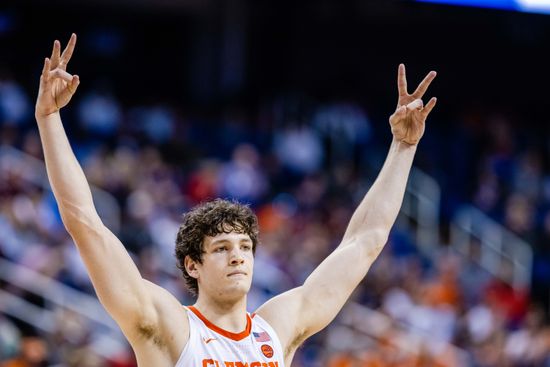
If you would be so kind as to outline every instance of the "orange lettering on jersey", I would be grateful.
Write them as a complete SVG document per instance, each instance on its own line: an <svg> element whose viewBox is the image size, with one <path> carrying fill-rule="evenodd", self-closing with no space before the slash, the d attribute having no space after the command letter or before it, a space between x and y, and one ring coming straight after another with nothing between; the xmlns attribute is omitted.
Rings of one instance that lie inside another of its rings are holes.
<svg viewBox="0 0 550 367"><path fill-rule="evenodd" d="M227 361L221 362L211 359L204 359L202 362L202 367L215 366L213 367L279 367L278 362L260 362L256 361L249 364L248 362L231 362ZM222 365L223 362L223 366Z"/></svg>

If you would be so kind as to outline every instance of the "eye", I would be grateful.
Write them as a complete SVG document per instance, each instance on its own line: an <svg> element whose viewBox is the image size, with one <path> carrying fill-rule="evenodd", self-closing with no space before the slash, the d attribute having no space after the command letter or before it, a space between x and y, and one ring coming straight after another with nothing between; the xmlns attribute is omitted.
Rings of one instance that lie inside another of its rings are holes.
<svg viewBox="0 0 550 367"><path fill-rule="evenodd" d="M242 245L241 248L245 251L250 251L252 250L252 246L250 245Z"/></svg>
<svg viewBox="0 0 550 367"><path fill-rule="evenodd" d="M226 247L224 246L220 247L218 247L213 251L216 252L224 252L226 249Z"/></svg>

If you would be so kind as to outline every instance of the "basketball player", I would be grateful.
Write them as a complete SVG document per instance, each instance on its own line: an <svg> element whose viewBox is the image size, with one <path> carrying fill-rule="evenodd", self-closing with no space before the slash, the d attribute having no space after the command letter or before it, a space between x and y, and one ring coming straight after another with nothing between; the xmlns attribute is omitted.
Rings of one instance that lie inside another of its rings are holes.
<svg viewBox="0 0 550 367"><path fill-rule="evenodd" d="M216 200L195 208L185 215L177 237L176 254L186 282L198 297L194 306L184 307L167 291L143 278L122 244L103 224L95 209L87 181L71 149L58 112L69 103L79 84L79 77L68 73L66 69L75 47L76 37L74 33L62 54L59 41L54 42L51 57L45 59L36 106L36 118L43 146L48 174L64 224L77 246L87 268L100 301L120 326L135 352L140 367L277 367L290 366L296 349L309 337L327 326L335 317L382 250L401 205L408 176L418 143L424 132L425 120L437 102L434 97L424 107L421 99L437 73L431 71L412 94L408 94L404 64L398 68L398 101L396 110L389 119L393 138L386 161L378 177L354 213L339 247L324 260L302 285L268 301L253 314L248 314L246 308L247 293L250 289L258 231L256 218L248 207L222 200Z"/></svg>

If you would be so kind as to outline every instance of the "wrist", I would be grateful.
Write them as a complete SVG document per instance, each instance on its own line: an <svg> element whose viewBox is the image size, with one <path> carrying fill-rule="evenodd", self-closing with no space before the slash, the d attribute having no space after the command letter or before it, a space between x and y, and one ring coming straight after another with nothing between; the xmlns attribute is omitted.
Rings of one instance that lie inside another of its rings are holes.
<svg viewBox="0 0 550 367"><path fill-rule="evenodd" d="M46 121L52 118L59 117L59 110L58 110L51 112L46 112L35 110L35 118L38 123L40 123L44 121Z"/></svg>
<svg viewBox="0 0 550 367"><path fill-rule="evenodd" d="M395 137L393 137L392 144L393 145L400 149L412 150L416 150L418 143L412 144L406 142L402 140L399 140Z"/></svg>

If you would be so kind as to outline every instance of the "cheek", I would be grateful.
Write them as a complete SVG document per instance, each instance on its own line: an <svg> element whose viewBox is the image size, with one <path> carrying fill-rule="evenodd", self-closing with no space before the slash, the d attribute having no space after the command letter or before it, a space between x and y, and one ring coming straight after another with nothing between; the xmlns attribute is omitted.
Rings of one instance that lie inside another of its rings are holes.
<svg viewBox="0 0 550 367"><path fill-rule="evenodd" d="M250 254L251 255L247 257L248 263L251 269L252 267L253 269L254 263L254 259L255 261L254 255Z"/></svg>

